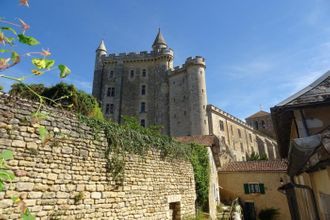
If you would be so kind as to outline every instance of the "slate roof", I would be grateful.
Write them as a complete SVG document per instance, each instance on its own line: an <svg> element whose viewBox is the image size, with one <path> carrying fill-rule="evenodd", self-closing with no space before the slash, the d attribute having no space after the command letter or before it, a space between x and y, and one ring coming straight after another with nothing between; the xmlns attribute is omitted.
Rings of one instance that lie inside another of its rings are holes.
<svg viewBox="0 0 330 220"><path fill-rule="evenodd" d="M330 101L330 71L328 71L315 81L305 88L284 100L274 107L285 106L313 103L319 102Z"/></svg>
<svg viewBox="0 0 330 220"><path fill-rule="evenodd" d="M287 169L287 161L285 160L270 160L268 161L249 161L231 162L226 164L218 170L220 171L218 172L285 172Z"/></svg>
<svg viewBox="0 0 330 220"><path fill-rule="evenodd" d="M252 118L256 118L264 116L267 116L271 114L265 111L260 110L260 111L246 118L247 119Z"/></svg>
<svg viewBox="0 0 330 220"><path fill-rule="evenodd" d="M165 46L167 45L163 36L160 30L160 28L158 32L158 33L154 41L152 46L161 45L165 45Z"/></svg>
<svg viewBox="0 0 330 220"><path fill-rule="evenodd" d="M97 50L101 50L106 51L108 50L106 49L104 41L102 40L100 43L100 44L97 49Z"/></svg>

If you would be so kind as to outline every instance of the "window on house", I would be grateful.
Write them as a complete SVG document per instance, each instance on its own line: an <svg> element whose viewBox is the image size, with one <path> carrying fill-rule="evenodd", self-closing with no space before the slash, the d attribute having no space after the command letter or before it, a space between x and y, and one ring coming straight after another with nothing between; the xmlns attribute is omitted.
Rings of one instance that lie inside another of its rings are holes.
<svg viewBox="0 0 330 220"><path fill-rule="evenodd" d="M110 114L113 114L114 112L114 104L110 104L110 111L109 109Z"/></svg>
<svg viewBox="0 0 330 220"><path fill-rule="evenodd" d="M146 126L145 119L141 119L140 121L140 125L143 127L145 127Z"/></svg>
<svg viewBox="0 0 330 220"><path fill-rule="evenodd" d="M114 97L115 95L115 88L113 87L109 87L107 90L107 96L110 97Z"/></svg>
<svg viewBox="0 0 330 220"><path fill-rule="evenodd" d="M130 70L130 77L133 78L134 76L134 70Z"/></svg>
<svg viewBox="0 0 330 220"><path fill-rule="evenodd" d="M245 194L251 194L256 193L265 194L265 188L263 183L245 183L244 186L244 190Z"/></svg>
<svg viewBox="0 0 330 220"><path fill-rule="evenodd" d="M145 102L141 102L140 107L140 112L146 112L146 103Z"/></svg>
<svg viewBox="0 0 330 220"><path fill-rule="evenodd" d="M256 121L254 121L254 128L258 130L258 122Z"/></svg>
<svg viewBox="0 0 330 220"><path fill-rule="evenodd" d="M240 142L241 152L244 152L243 144L241 143Z"/></svg>
<svg viewBox="0 0 330 220"><path fill-rule="evenodd" d="M109 114L110 108L110 104L106 104L105 114Z"/></svg>
<svg viewBox="0 0 330 220"><path fill-rule="evenodd" d="M241 131L242 130L238 129L238 135L240 139L241 137Z"/></svg>
<svg viewBox="0 0 330 220"><path fill-rule="evenodd" d="M251 143L252 141L252 136L250 132L249 137Z"/></svg>
<svg viewBox="0 0 330 220"><path fill-rule="evenodd" d="M262 128L266 128L265 121L262 120L261 122Z"/></svg>
<svg viewBox="0 0 330 220"><path fill-rule="evenodd" d="M146 69L143 69L142 72L142 76L145 77L146 77Z"/></svg>
<svg viewBox="0 0 330 220"><path fill-rule="evenodd" d="M202 93L204 93L204 90L202 88Z"/></svg>
<svg viewBox="0 0 330 220"><path fill-rule="evenodd" d="M233 136L233 126L231 124L231 132Z"/></svg>
<svg viewBox="0 0 330 220"><path fill-rule="evenodd" d="M220 131L224 131L224 124L222 120L219 120Z"/></svg>
<svg viewBox="0 0 330 220"><path fill-rule="evenodd" d="M141 95L145 95L146 93L146 85L142 85L141 88Z"/></svg>
<svg viewBox="0 0 330 220"><path fill-rule="evenodd" d="M112 69L109 74L109 78L113 78L114 74L114 71Z"/></svg>

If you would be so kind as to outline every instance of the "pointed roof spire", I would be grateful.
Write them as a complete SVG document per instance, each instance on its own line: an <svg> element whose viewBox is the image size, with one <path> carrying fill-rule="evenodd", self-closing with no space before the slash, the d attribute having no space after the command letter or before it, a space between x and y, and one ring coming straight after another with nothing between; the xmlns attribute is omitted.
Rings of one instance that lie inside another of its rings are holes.
<svg viewBox="0 0 330 220"><path fill-rule="evenodd" d="M107 50L105 46L105 44L103 40L101 40L100 44L97 49L98 50L96 51L101 50L106 52Z"/></svg>
<svg viewBox="0 0 330 220"><path fill-rule="evenodd" d="M167 45L163 36L160 30L160 27L158 30L158 33L154 41L152 47L154 48L158 48L156 47L160 48L167 47Z"/></svg>

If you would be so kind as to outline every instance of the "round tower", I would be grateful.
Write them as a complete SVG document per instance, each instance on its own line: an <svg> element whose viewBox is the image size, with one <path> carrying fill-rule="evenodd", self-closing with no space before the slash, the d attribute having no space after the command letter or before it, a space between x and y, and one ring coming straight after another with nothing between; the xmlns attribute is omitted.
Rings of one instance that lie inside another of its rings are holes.
<svg viewBox="0 0 330 220"><path fill-rule="evenodd" d="M93 88L92 92L93 96L97 98L100 102L101 100L102 83L103 65L103 58L107 55L107 51L103 39L100 43L100 44L96 50L96 55L94 71L93 84Z"/></svg>
<svg viewBox="0 0 330 220"><path fill-rule="evenodd" d="M189 91L190 103L190 113L191 131L191 135L208 135L209 133L208 119L206 110L207 104L206 84L205 75L205 69L206 67L205 62L205 58L198 56L194 58L188 58L185 63L187 70Z"/></svg>

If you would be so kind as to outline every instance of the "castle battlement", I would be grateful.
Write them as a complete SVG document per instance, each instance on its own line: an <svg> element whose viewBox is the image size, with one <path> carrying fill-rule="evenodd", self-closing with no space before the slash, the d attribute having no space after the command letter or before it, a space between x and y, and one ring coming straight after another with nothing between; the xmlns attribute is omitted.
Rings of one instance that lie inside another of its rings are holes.
<svg viewBox="0 0 330 220"><path fill-rule="evenodd" d="M125 53L114 53L110 54L105 58L115 59L119 59L117 60L124 59L131 59L129 58L139 59L152 58L160 56L168 55L173 57L173 53L174 54L172 49L164 48L159 51L160 52L150 51L131 52Z"/></svg>
<svg viewBox="0 0 330 220"><path fill-rule="evenodd" d="M232 120L233 121L234 121L243 126L251 130L255 130L254 129L253 127L249 125L245 122L243 120L239 119L238 118L223 110L213 105L210 105L210 104L206 107L208 108Z"/></svg>

